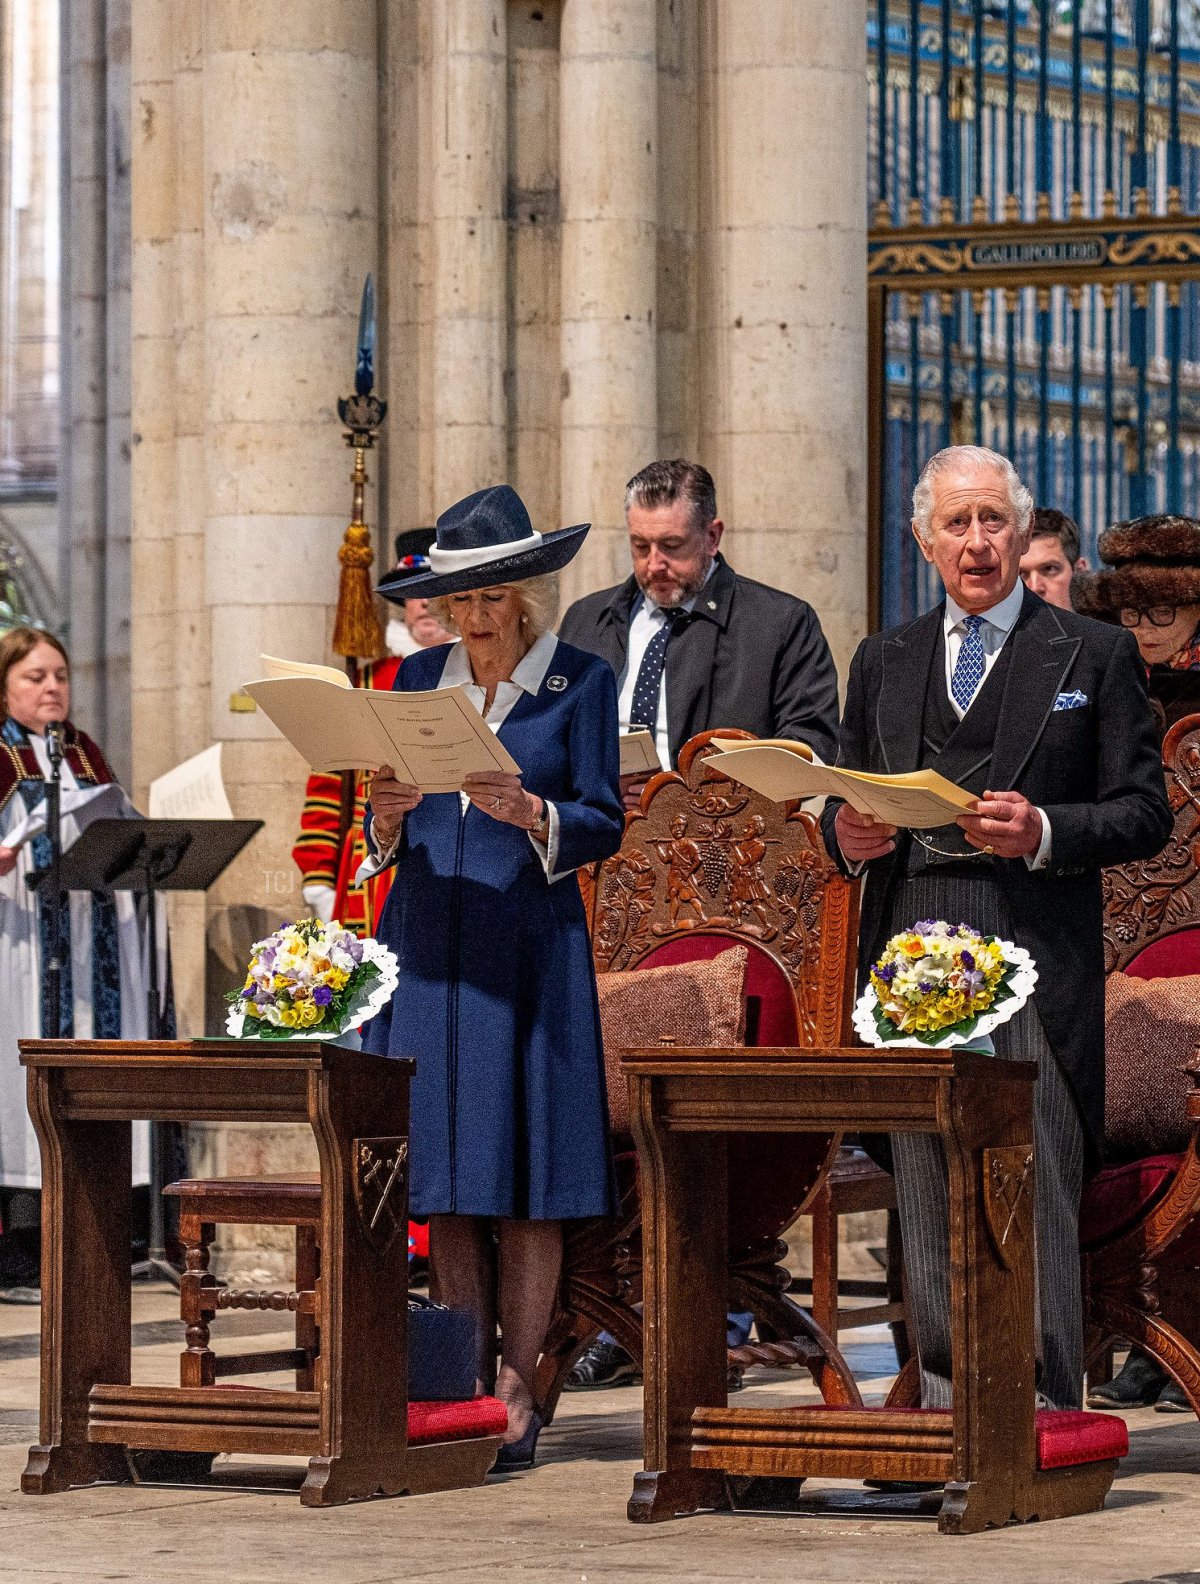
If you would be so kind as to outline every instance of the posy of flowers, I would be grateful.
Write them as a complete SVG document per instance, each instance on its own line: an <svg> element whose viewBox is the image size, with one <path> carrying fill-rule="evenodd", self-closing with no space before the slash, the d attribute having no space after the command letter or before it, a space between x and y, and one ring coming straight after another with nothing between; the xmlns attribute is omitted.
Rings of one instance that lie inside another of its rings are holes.
<svg viewBox="0 0 1200 1584"><path fill-rule="evenodd" d="M231 1019L242 1018L238 1033L265 1038L285 1038L300 1034L332 1034L344 1031L356 1007L384 980L384 964L379 960L381 954L396 961L373 941L364 941L335 922L327 924L312 918L285 926L254 945L244 985L227 997L232 1007Z"/></svg>
<svg viewBox="0 0 1200 1584"><path fill-rule="evenodd" d="M873 1035L871 1043L961 1044L1007 1020L1026 1002L1037 977L1027 952L993 936L985 936L966 924L927 919L892 937L870 971L869 986L860 1004L872 1027L858 1032Z"/></svg>

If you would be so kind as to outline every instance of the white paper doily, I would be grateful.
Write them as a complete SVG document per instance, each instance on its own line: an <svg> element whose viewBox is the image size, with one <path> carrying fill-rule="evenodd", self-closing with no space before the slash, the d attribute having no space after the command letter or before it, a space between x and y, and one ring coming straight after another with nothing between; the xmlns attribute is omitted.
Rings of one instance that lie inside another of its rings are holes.
<svg viewBox="0 0 1200 1584"><path fill-rule="evenodd" d="M869 984L859 997L853 1012L853 1027L864 1043L879 1048L898 1046L929 1049L942 1049L975 1044L1014 1016L1030 998L1038 980L1037 970L1027 951L1008 941L996 939L1005 959L1015 970L1006 983L1010 996L992 1010L980 1015L969 1034L946 1030L935 1040L924 1040L897 1030L895 1037L886 1039L880 1035L875 1021L876 992Z"/></svg>
<svg viewBox="0 0 1200 1584"><path fill-rule="evenodd" d="M272 1044L280 1042L281 1038L315 1040L329 1042L350 1031L357 1029L382 1009L392 997L398 985L398 962L394 953L374 938L362 941L364 960L375 964L380 973L356 992L337 1031L305 1029L274 1032L265 1042ZM226 1033L232 1037L250 1040L263 1040L264 1036L256 1032L245 1032L246 1017L239 1005L233 1004L227 1014Z"/></svg>

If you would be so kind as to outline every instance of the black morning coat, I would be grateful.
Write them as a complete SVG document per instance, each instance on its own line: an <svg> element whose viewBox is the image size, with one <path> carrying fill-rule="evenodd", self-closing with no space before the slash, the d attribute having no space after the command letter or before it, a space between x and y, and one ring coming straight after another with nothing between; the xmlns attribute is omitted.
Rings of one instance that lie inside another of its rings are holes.
<svg viewBox="0 0 1200 1584"><path fill-rule="evenodd" d="M738 575L719 554L714 571L697 598L691 616L669 644L666 659L666 691L670 757L674 766L681 746L699 731L741 728L760 736L804 740L828 763L836 750L838 713L837 675L832 656L815 612L804 600ZM630 621L640 590L633 576L620 585L585 597L569 607L559 629L562 639L607 660L619 678L625 667Z"/></svg>
<svg viewBox="0 0 1200 1584"><path fill-rule="evenodd" d="M1051 606L1027 591L1010 638L1011 657L996 733L989 790L1017 790L1049 816L1052 840L1049 867L1034 873L1022 858L989 860L1008 904L1016 942L1029 950L1039 972L1035 1000L1045 1033L1076 1094L1095 1165L1104 1132L1104 970L1101 868L1154 856L1163 848L1173 824L1142 662L1131 632ZM864 639L852 660L838 756L838 764L879 773L901 773L919 768L924 694L944 618L944 603L905 627ZM894 852L869 864L860 932L860 974L883 950L890 889L901 870L905 832ZM840 800L829 800L821 820L826 846L844 869L833 826Z"/></svg>

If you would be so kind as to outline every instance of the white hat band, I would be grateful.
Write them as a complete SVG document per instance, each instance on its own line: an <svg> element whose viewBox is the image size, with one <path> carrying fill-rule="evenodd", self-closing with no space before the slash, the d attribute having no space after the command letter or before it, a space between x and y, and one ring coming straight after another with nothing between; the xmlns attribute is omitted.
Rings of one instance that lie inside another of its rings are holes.
<svg viewBox="0 0 1200 1584"><path fill-rule="evenodd" d="M473 547L456 550L440 548L435 544L429 548L428 557L432 571L437 574L443 574L470 569L510 558L514 555L534 550L542 544L542 535L535 531L528 537L488 547Z"/></svg>

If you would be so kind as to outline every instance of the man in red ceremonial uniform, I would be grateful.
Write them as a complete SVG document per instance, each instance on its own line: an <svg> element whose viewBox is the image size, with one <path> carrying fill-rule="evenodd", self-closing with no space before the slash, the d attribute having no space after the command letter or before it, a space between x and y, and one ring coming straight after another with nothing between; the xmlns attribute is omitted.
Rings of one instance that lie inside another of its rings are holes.
<svg viewBox="0 0 1200 1584"><path fill-rule="evenodd" d="M303 878L303 899L316 916L327 922L335 918L361 936L372 936L388 892L392 871L387 869L358 887L353 878L367 854L363 833L368 778L361 773L356 777L354 806L348 825L342 823L342 778L336 774L313 773L308 779L300 833L292 854ZM359 685L390 691L401 660L418 649L450 641L450 637L430 614L424 599L406 600L402 617L388 622L387 639L390 655L361 667ZM433 529L418 529L396 536L397 573L427 571L427 551L434 537Z"/></svg>

